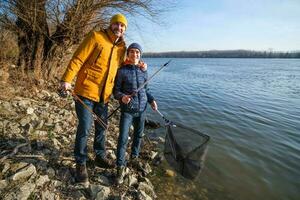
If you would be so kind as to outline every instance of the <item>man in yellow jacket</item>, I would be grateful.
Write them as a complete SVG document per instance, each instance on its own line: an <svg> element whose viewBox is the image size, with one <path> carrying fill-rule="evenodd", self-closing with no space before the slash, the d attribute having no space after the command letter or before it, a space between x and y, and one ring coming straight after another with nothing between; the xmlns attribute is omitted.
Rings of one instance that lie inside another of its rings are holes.
<svg viewBox="0 0 300 200"><path fill-rule="evenodd" d="M120 66L124 59L126 48L123 36L127 26L127 21L124 15L120 14L116 14L111 19L109 28L99 31L94 31L90 32L80 45L74 54L62 78L61 89L65 91L71 89L71 83L75 76L77 75L74 91L75 94L79 96L83 103L87 105L95 114L103 119L107 125L107 120L108 102L113 89L115 77L119 66ZM93 118L92 114L83 106L81 102L75 101L75 108L79 123L77 128L74 152L76 163L76 176L75 178L77 182L85 183L88 182L88 176L86 167L87 151L87 141ZM112 168L114 162L106 158L105 139L105 130L99 123L95 122L94 150L96 155L95 165L105 168Z"/></svg>

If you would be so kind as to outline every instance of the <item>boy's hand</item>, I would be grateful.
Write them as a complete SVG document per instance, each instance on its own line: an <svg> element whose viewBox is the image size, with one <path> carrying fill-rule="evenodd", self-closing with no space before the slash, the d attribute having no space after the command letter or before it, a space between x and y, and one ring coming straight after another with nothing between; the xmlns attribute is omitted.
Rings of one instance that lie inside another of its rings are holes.
<svg viewBox="0 0 300 200"><path fill-rule="evenodd" d="M154 101L151 103L151 107L155 112L158 108L156 101Z"/></svg>
<svg viewBox="0 0 300 200"><path fill-rule="evenodd" d="M139 61L139 67L140 67L142 71L147 71L147 63L143 62L144 61Z"/></svg>
<svg viewBox="0 0 300 200"><path fill-rule="evenodd" d="M124 95L121 100L122 100L122 103L127 104L131 101L131 96L129 95Z"/></svg>

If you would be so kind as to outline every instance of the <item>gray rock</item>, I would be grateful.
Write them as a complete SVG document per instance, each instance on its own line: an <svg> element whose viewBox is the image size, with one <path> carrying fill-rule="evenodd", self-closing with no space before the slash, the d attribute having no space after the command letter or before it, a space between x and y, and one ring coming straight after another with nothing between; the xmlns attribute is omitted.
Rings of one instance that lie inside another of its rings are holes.
<svg viewBox="0 0 300 200"><path fill-rule="evenodd" d="M152 151L151 150L150 155L151 159L153 160L158 154L158 152Z"/></svg>
<svg viewBox="0 0 300 200"><path fill-rule="evenodd" d="M51 105L47 102L43 104L44 109L45 108L49 108L50 106Z"/></svg>
<svg viewBox="0 0 300 200"><path fill-rule="evenodd" d="M25 167L18 170L17 173L16 173L9 177L10 180L15 181L19 180L23 180L30 177L31 176L36 174L36 169L34 165L30 164L26 166Z"/></svg>
<svg viewBox="0 0 300 200"><path fill-rule="evenodd" d="M111 147L112 149L116 149L117 145L115 141L111 140L107 140L108 147Z"/></svg>
<svg viewBox="0 0 300 200"><path fill-rule="evenodd" d="M40 137L44 137L48 135L48 132L47 131L39 130L35 130L33 134Z"/></svg>
<svg viewBox="0 0 300 200"><path fill-rule="evenodd" d="M64 184L60 181L56 180L52 180L50 181L50 185L51 185L56 188L61 186Z"/></svg>
<svg viewBox="0 0 300 200"><path fill-rule="evenodd" d="M4 129L7 125L7 123L8 125L10 121L6 120L4 120L3 122L2 120L3 126Z"/></svg>
<svg viewBox="0 0 300 200"><path fill-rule="evenodd" d="M4 166L2 170L2 174L5 174L10 168L10 163L6 162L5 164L4 162Z"/></svg>
<svg viewBox="0 0 300 200"><path fill-rule="evenodd" d="M34 113L34 109L31 107L30 107L26 109L26 113L30 115Z"/></svg>
<svg viewBox="0 0 300 200"><path fill-rule="evenodd" d="M53 119L49 118L47 118L46 121L45 125L48 126L53 126Z"/></svg>
<svg viewBox="0 0 300 200"><path fill-rule="evenodd" d="M53 138L52 141L54 145L54 146L56 149L60 149L61 145L62 146L60 142L55 138Z"/></svg>
<svg viewBox="0 0 300 200"><path fill-rule="evenodd" d="M48 117L48 113L49 114L47 110L40 110L39 113L40 118L45 119L49 118Z"/></svg>
<svg viewBox="0 0 300 200"><path fill-rule="evenodd" d="M49 177L47 176L49 175L45 175L43 176L39 176L39 177L36 181L36 186L39 187L44 185L45 183L50 181Z"/></svg>
<svg viewBox="0 0 300 200"><path fill-rule="evenodd" d="M0 122L0 129L3 129L4 128L4 124L1 120Z"/></svg>
<svg viewBox="0 0 300 200"><path fill-rule="evenodd" d="M14 122L10 122L9 124L8 122L7 128L7 132L11 134L19 134L21 131L20 127L19 129L19 124Z"/></svg>
<svg viewBox="0 0 300 200"><path fill-rule="evenodd" d="M74 178L73 177L69 169L70 168L65 167L61 167L57 172L58 179L64 182L65 183L70 181Z"/></svg>
<svg viewBox="0 0 300 200"><path fill-rule="evenodd" d="M57 120L57 115L54 113L50 113L50 114L49 118L55 120Z"/></svg>
<svg viewBox="0 0 300 200"><path fill-rule="evenodd" d="M18 188L14 191L13 192L8 194L5 198L6 199L12 199L23 200L27 200L31 194L34 190L35 188L35 184L29 182L25 182L25 184Z"/></svg>
<svg viewBox="0 0 300 200"><path fill-rule="evenodd" d="M41 199L44 200L55 200L55 193L51 192L48 190L44 191L41 193Z"/></svg>
<svg viewBox="0 0 300 200"><path fill-rule="evenodd" d="M26 116L22 118L19 122L21 125L21 126L25 126L26 124L30 123L31 120L29 116Z"/></svg>
<svg viewBox="0 0 300 200"><path fill-rule="evenodd" d="M49 167L46 171L50 178L56 177L55 176L55 170L51 167Z"/></svg>
<svg viewBox="0 0 300 200"><path fill-rule="evenodd" d="M36 165L37 171L41 171L45 173L47 173L48 166L48 162L43 160L41 161L39 161Z"/></svg>
<svg viewBox="0 0 300 200"><path fill-rule="evenodd" d="M36 127L34 128L38 129L42 129L43 126L45 122L44 120L40 120L39 122L38 120L38 123Z"/></svg>
<svg viewBox="0 0 300 200"><path fill-rule="evenodd" d="M150 186L152 188L154 188L154 186L153 186L151 181L147 178L145 177L143 181L141 182L144 182Z"/></svg>
<svg viewBox="0 0 300 200"><path fill-rule="evenodd" d="M107 156L109 159L116 160L116 156L114 151L112 150L107 150Z"/></svg>
<svg viewBox="0 0 300 200"><path fill-rule="evenodd" d="M63 133L63 129L61 125L59 123L55 123L54 129L52 130L56 133L60 133L58 134Z"/></svg>
<svg viewBox="0 0 300 200"><path fill-rule="evenodd" d="M84 194L81 193L80 190L74 190L76 191L72 191L71 197L72 199L81 200L86 200L86 196L85 198Z"/></svg>
<svg viewBox="0 0 300 200"><path fill-rule="evenodd" d="M146 175L152 172L152 170L151 166L147 163L146 162L143 166L143 171Z"/></svg>
<svg viewBox="0 0 300 200"><path fill-rule="evenodd" d="M62 161L61 159L61 164L68 167L72 167L74 163L74 161L70 159L63 159Z"/></svg>
<svg viewBox="0 0 300 200"><path fill-rule="evenodd" d="M138 180L135 176L131 174L132 175L130 175L125 178L125 181L126 185L130 186L129 187L134 185L137 184Z"/></svg>
<svg viewBox="0 0 300 200"><path fill-rule="evenodd" d="M13 109L11 105L11 103L7 102L3 102L1 105L2 109L8 110L8 111Z"/></svg>
<svg viewBox="0 0 300 200"><path fill-rule="evenodd" d="M71 142L73 142L69 140L71 139L69 139L63 135L61 137L64 144L69 144Z"/></svg>
<svg viewBox="0 0 300 200"><path fill-rule="evenodd" d="M33 112L30 116L31 121L35 121L33 120L38 121L41 119L34 113ZM35 122L34 124L36 125L38 123Z"/></svg>
<svg viewBox="0 0 300 200"><path fill-rule="evenodd" d="M0 180L0 190L3 190L6 186L7 188L8 182L8 181L4 179L5 180Z"/></svg>
<svg viewBox="0 0 300 200"><path fill-rule="evenodd" d="M96 177L95 180L97 182L101 184L102 185L106 186L110 186L111 184L109 180L106 176L100 175Z"/></svg>
<svg viewBox="0 0 300 200"><path fill-rule="evenodd" d="M162 137L158 137L159 140L157 140L161 143L165 143L165 139Z"/></svg>
<svg viewBox="0 0 300 200"><path fill-rule="evenodd" d="M143 191L139 191L138 195L138 199L141 200L151 200L153 199L149 196Z"/></svg>
<svg viewBox="0 0 300 200"><path fill-rule="evenodd" d="M107 187L105 188L99 192L98 192L95 200L103 200L108 199L110 193L110 189L111 188Z"/></svg>
<svg viewBox="0 0 300 200"><path fill-rule="evenodd" d="M39 92L41 93L40 94L46 97L50 97L51 96L50 92L46 91L47 90L43 90Z"/></svg>
<svg viewBox="0 0 300 200"><path fill-rule="evenodd" d="M46 148L45 147L42 151L43 154L48 155L52 153L52 151L50 149Z"/></svg>
<svg viewBox="0 0 300 200"><path fill-rule="evenodd" d="M156 198L157 197L152 186L145 182L140 182L138 188L139 191L145 191L146 193L147 194L153 198Z"/></svg>
<svg viewBox="0 0 300 200"><path fill-rule="evenodd" d="M99 185L92 185L94 184L90 185L90 187L92 198L95 198L97 200L103 200L107 199L110 193L110 188L105 186Z"/></svg>

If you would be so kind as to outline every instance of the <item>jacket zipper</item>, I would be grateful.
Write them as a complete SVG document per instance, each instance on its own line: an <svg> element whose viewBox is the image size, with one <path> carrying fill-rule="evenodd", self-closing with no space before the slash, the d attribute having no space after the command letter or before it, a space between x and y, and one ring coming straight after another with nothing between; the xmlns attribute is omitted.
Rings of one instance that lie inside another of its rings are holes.
<svg viewBox="0 0 300 200"><path fill-rule="evenodd" d="M106 86L107 81L110 70L111 64L111 59L114 49L114 48L116 44L114 43L111 49L110 55L109 58L109 62L108 69L106 75L105 81L102 90L101 88L100 97L100 102L102 98L103 102L104 100L104 93Z"/></svg>
<svg viewBox="0 0 300 200"><path fill-rule="evenodd" d="M134 66L136 78L136 82L137 86L136 91L139 87L138 77L137 72L137 68L138 67ZM138 102L138 111L140 111L140 103L139 92L137 93L136 94Z"/></svg>

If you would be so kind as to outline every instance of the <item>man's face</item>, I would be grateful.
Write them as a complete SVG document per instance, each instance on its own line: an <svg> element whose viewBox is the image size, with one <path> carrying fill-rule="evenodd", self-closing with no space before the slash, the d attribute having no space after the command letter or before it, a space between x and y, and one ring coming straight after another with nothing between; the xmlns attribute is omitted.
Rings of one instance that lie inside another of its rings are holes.
<svg viewBox="0 0 300 200"><path fill-rule="evenodd" d="M140 51L138 49L132 48L128 50L128 58L131 63L136 65L136 63L137 65L140 59Z"/></svg>
<svg viewBox="0 0 300 200"><path fill-rule="evenodd" d="M111 24L111 29L114 34L118 37L120 37L124 35L126 27L123 23L119 22L114 22L116 23Z"/></svg>

